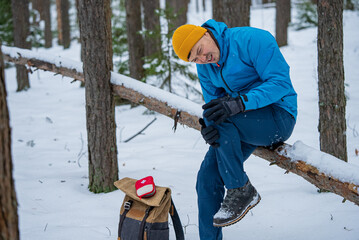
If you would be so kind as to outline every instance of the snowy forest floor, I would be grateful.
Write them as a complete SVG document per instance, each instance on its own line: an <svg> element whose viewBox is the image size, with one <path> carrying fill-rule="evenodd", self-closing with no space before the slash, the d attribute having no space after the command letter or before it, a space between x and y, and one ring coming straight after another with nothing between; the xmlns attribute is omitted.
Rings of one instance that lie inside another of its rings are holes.
<svg viewBox="0 0 359 240"><path fill-rule="evenodd" d="M56 76L48 72L38 71L30 76L31 89L25 92L16 92L15 68L8 68L6 72L6 83L12 131L12 152L14 168L14 177L19 205L19 214L21 239L95 239L116 239L119 210L124 194L120 191L104 194L94 194L88 191L88 171L84 88L79 87L79 83L70 84L72 79ZM253 184L262 196L262 201L239 223L224 229L224 239L289 239L293 240L310 239L333 239L354 240L359 239L359 208L349 201L342 203L342 198L332 193L318 193L315 187L296 175L283 173L284 171L253 155L245 162L245 169ZM149 175L153 176L157 185L172 187L174 200L185 228L186 239L193 240L198 239L197 211L195 185L197 172L208 147L202 139L199 132L184 126L179 126L175 134L172 130L173 120L158 114L142 114L147 110L143 107L116 106L117 137L119 168L119 177L141 178ZM299 140L312 147L319 148L318 115L316 27L300 31L289 30L289 45L280 49L290 65L293 84L298 94L298 120L293 135L287 142L291 144ZM348 96L347 107L347 137L349 162L359 166L359 157L355 155L355 149L359 149L358 123L359 91L359 33L357 29L359 22L359 12L344 12L344 56L346 91ZM251 16L251 26L262 28L274 33L275 9L254 9ZM80 46L73 41L71 49L65 50L57 46L45 52L79 60ZM208 18L208 14L189 14L189 23L200 24ZM125 144L124 141L139 131L156 116L157 120L142 134ZM173 229L171 229L171 239L175 239Z"/></svg>

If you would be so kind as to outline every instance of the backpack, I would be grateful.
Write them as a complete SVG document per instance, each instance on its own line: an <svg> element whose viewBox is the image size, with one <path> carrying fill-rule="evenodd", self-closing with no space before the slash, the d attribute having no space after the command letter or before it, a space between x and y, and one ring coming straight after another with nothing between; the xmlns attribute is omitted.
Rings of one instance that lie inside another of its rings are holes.
<svg viewBox="0 0 359 240"><path fill-rule="evenodd" d="M118 240L169 240L169 230L168 217L169 213L171 216L177 240L184 240L184 235L182 225L175 207L171 198L171 189L169 188L156 186L156 194L149 198L139 198L136 193L135 184L137 180L130 178L124 178L113 183L115 186L126 194L120 210L120 217L118 229Z"/></svg>

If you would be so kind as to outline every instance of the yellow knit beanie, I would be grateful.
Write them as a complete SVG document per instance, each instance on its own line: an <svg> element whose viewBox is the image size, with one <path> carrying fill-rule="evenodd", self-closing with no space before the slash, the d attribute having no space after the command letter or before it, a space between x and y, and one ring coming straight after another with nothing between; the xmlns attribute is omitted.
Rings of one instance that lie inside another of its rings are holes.
<svg viewBox="0 0 359 240"><path fill-rule="evenodd" d="M172 44L175 52L178 56L181 59L187 62L188 62L188 56L192 48L197 42L204 35L207 30L206 29L202 27L189 24L185 24L187 25L183 25L176 29L173 35L172 40Z"/></svg>

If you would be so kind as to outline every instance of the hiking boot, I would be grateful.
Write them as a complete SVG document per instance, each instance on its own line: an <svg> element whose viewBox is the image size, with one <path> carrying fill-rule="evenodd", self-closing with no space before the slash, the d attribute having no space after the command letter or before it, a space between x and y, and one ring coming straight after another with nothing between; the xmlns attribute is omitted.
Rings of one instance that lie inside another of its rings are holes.
<svg viewBox="0 0 359 240"><path fill-rule="evenodd" d="M245 186L238 188L232 189L228 189L226 195L219 211L214 215L213 226L218 227L225 227L233 224L239 221L246 215L249 210L258 204L261 199L260 195L258 194L256 190L252 185L248 179L248 181Z"/></svg>

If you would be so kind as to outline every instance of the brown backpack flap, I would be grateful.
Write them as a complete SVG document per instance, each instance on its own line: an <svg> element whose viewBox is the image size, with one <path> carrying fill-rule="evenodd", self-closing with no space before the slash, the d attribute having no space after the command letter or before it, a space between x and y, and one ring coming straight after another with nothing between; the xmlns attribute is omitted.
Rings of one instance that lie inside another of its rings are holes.
<svg viewBox="0 0 359 240"><path fill-rule="evenodd" d="M117 188L121 190L127 195L131 197L137 201L143 202L145 204L149 206L157 207L160 206L165 194L166 194L166 191L172 191L168 188L164 187L156 186L156 194L153 196L149 198L143 198L141 199L137 196L135 187L136 179L134 179L126 177L122 179L115 182L114 184Z"/></svg>
<svg viewBox="0 0 359 240"><path fill-rule="evenodd" d="M133 201L131 208L132 210L128 213L128 217L130 217L140 221L143 219L144 213L149 206L155 207L151 211L146 221L150 223L157 222L164 222L168 221L168 213L170 209L171 203L171 189L164 187L156 186L156 194L149 198L143 198L141 199L137 196L135 187L136 179L128 178L127 177L122 179L115 182L114 185L121 190L126 194L124 201L125 203L131 199L135 200ZM125 210L123 205L120 212L122 214Z"/></svg>

